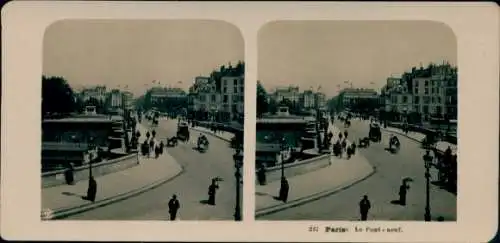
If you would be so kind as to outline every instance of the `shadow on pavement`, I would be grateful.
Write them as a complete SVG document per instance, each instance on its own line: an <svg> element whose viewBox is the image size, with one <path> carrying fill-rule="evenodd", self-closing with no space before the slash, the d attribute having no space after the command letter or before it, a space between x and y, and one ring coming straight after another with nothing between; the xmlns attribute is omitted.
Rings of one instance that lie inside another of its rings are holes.
<svg viewBox="0 0 500 243"><path fill-rule="evenodd" d="M405 206L401 204L403 203L400 202L400 200L392 200L390 203L394 205L396 205Z"/></svg>
<svg viewBox="0 0 500 243"><path fill-rule="evenodd" d="M86 199L86 195L81 195L76 193L70 192L62 192L62 194L68 196L72 196L79 197L85 200Z"/></svg>

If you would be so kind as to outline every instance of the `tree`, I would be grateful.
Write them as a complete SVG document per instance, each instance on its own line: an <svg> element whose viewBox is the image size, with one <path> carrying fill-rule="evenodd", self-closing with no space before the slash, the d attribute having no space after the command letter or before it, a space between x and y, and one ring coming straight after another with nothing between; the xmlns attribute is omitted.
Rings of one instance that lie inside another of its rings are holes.
<svg viewBox="0 0 500 243"><path fill-rule="evenodd" d="M77 107L76 101L74 93L72 89L67 82L63 77L47 77L43 75L42 78L42 116L47 114L54 113L65 115L75 111Z"/></svg>
<svg viewBox="0 0 500 243"><path fill-rule="evenodd" d="M257 81L257 92L256 96L257 102L257 108L256 106L257 112L257 116L260 117L265 113L268 112L268 105L269 105L267 101L267 93L260 81Z"/></svg>

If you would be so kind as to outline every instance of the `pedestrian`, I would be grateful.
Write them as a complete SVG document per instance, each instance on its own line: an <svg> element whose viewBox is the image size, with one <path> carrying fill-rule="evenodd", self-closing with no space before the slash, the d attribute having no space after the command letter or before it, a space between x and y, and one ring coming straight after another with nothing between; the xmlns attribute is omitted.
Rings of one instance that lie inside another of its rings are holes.
<svg viewBox="0 0 500 243"><path fill-rule="evenodd" d="M287 179L283 177L281 180L281 185L279 193L279 199L286 203L288 198L289 190L289 184Z"/></svg>
<svg viewBox="0 0 500 243"><path fill-rule="evenodd" d="M409 188L409 187L406 182L406 180L403 180L399 190L399 201L401 205L405 206L406 204L406 200L407 192Z"/></svg>
<svg viewBox="0 0 500 243"><path fill-rule="evenodd" d="M212 182L210 186L209 185L208 196L209 194L208 204L213 205L215 205L216 190L220 187L217 184L215 179L212 179Z"/></svg>
<svg viewBox="0 0 500 243"><path fill-rule="evenodd" d="M180 208L180 204L178 200L176 195L174 193L171 199L170 199L168 204L169 210L170 220L172 221L176 220L176 216L179 208Z"/></svg>
<svg viewBox="0 0 500 243"><path fill-rule="evenodd" d="M367 216L370 208L371 208L371 204L367 196L368 195L364 195L362 199L359 203L361 218L362 221L366 221L367 220Z"/></svg>
<svg viewBox="0 0 500 243"><path fill-rule="evenodd" d="M260 185L266 185L266 170L264 165L262 164L264 163L259 163L259 168L257 172L257 177Z"/></svg>
<svg viewBox="0 0 500 243"><path fill-rule="evenodd" d="M97 189L97 183L93 176L90 176L89 181L89 182L86 199L91 201L94 202L95 202L96 195Z"/></svg>
<svg viewBox="0 0 500 243"><path fill-rule="evenodd" d="M160 148L160 154L163 154L164 149L164 145L163 141L160 141L160 146L159 144Z"/></svg>
<svg viewBox="0 0 500 243"><path fill-rule="evenodd" d="M69 162L67 166L69 166L68 167L64 174L65 174L65 179L67 184L69 185L73 185L75 184L74 179L74 170L73 163Z"/></svg>
<svg viewBox="0 0 500 243"><path fill-rule="evenodd" d="M348 132L346 129L344 132L344 137L346 140L348 136Z"/></svg>
<svg viewBox="0 0 500 243"><path fill-rule="evenodd" d="M150 153L153 152L154 152L155 148L155 143L153 138L152 137L149 141L149 149Z"/></svg>

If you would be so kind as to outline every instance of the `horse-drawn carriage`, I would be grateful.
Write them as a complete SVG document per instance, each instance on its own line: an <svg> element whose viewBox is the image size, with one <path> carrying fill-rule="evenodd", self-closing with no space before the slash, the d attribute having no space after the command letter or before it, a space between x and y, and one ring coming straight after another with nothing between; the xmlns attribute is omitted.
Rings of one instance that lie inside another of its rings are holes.
<svg viewBox="0 0 500 243"><path fill-rule="evenodd" d="M399 139L395 136L391 136L389 140L389 151L392 153L398 153L400 149L400 144L401 146Z"/></svg>
<svg viewBox="0 0 500 243"><path fill-rule="evenodd" d="M177 139L181 140L182 141L188 141L190 136L189 131L189 127L187 122L185 121L179 121L177 130L177 134L176 135Z"/></svg>
<svg viewBox="0 0 500 243"><path fill-rule="evenodd" d="M368 136L372 141L376 142L380 142L381 140L381 131L380 124L374 122L370 124L369 136Z"/></svg>
<svg viewBox="0 0 500 243"><path fill-rule="evenodd" d="M197 143L197 147L198 151L202 152L202 153L206 152L207 149L208 151L209 142L205 135L203 135L199 137Z"/></svg>

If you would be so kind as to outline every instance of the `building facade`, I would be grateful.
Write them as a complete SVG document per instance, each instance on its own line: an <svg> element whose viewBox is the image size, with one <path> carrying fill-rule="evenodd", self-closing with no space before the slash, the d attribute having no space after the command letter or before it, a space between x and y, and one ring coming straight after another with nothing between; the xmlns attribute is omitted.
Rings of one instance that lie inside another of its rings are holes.
<svg viewBox="0 0 500 243"><path fill-rule="evenodd" d="M123 95L121 91L117 89L113 89L109 94L109 107L113 109L119 109L123 108Z"/></svg>
<svg viewBox="0 0 500 243"><path fill-rule="evenodd" d="M191 115L198 120L205 120L221 122L228 122L236 120L243 120L244 110L244 76L226 76L221 77L219 86L213 79L206 77L196 77L193 85L190 89L189 100L188 105Z"/></svg>
<svg viewBox="0 0 500 243"><path fill-rule="evenodd" d="M301 95L299 91L299 87L297 86L290 86L286 87L277 87L273 95L275 100L278 102L286 100L288 100L293 103L297 103L297 105L300 101Z"/></svg>
<svg viewBox="0 0 500 243"><path fill-rule="evenodd" d="M418 117L417 122L430 120L432 118L441 119L445 118L452 119L456 119L457 115L457 68L448 64L436 65L431 64L426 68L412 68L412 71L404 74L404 78L388 78L387 83L382 89L382 97L384 101L384 111L388 113L396 114L396 120L408 120L408 117L414 116Z"/></svg>
<svg viewBox="0 0 500 243"><path fill-rule="evenodd" d="M83 89L81 93L81 97L84 102L87 101L92 98L97 100L101 102L105 102L107 97L107 91L106 86L93 86L95 87L87 88Z"/></svg>
<svg viewBox="0 0 500 243"><path fill-rule="evenodd" d="M373 89L355 88L346 88L341 91L338 96L337 110L343 110L347 108L353 110L361 110L365 109L370 110L378 108L379 102L379 96L377 92Z"/></svg>
<svg viewBox="0 0 500 243"><path fill-rule="evenodd" d="M131 92L127 91L126 91L122 93L122 97L124 109L132 109L133 105L133 94Z"/></svg>

